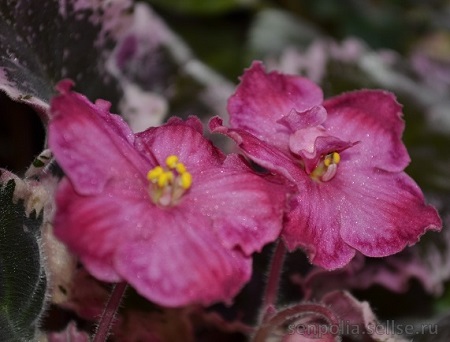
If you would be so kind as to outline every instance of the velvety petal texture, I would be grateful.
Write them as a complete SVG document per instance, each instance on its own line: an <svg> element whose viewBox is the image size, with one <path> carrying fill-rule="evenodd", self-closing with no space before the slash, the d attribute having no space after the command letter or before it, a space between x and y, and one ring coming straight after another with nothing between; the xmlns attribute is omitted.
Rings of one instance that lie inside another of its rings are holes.
<svg viewBox="0 0 450 342"><path fill-rule="evenodd" d="M92 104L85 97L70 90L70 83L64 82L59 85L60 94L52 101L49 144L66 175L60 185L57 195L57 210L54 221L55 233L80 259L90 273L104 281L127 281L143 296L161 305L173 307L197 303L207 305L219 301L230 301L251 277L251 255L279 236L281 230L287 190L282 183L270 181L254 173L237 155L225 156L202 136L202 123L196 118L192 117L185 121L174 118L161 127L154 127L135 135L119 117L109 113L109 105L102 100ZM151 178L149 171L170 174L169 178Z"/></svg>
<svg viewBox="0 0 450 342"><path fill-rule="evenodd" d="M230 114L230 122L232 127L239 127L253 134L259 138L281 148L285 147L290 131L286 126L292 123L292 117L299 116L304 119L297 121L297 125L302 123L305 127L324 119L324 111L315 107L322 104L323 94L321 89L308 79L300 77L283 75L276 72L266 73L261 62L254 62L241 78L241 82L235 93L228 101L228 110Z"/></svg>
<svg viewBox="0 0 450 342"><path fill-rule="evenodd" d="M225 134L232 138L250 159L292 183L297 192L290 200L282 236L290 251L300 246L306 251L312 263L327 269L333 269L346 266L358 250L366 256L381 257L393 254L414 243L428 230L440 230L441 221L435 209L425 203L422 192L412 179L403 171L410 161L407 151L401 139L404 127L401 108L392 93L379 90L363 90L348 93L320 102L315 89L301 77L275 73L265 74L261 63L255 63L245 73L236 92L229 100L230 128L224 127L218 118L211 120L210 128L213 132ZM302 92L293 86L300 84L304 86Z"/></svg>

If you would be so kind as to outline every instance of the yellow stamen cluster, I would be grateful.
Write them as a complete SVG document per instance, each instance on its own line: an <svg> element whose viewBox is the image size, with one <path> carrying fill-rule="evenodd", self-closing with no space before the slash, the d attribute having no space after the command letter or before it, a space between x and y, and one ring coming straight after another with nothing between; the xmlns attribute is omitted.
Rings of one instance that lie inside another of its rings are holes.
<svg viewBox="0 0 450 342"><path fill-rule="evenodd" d="M152 186L150 187L151 196L154 202L163 205L174 204L182 195L186 191L192 186L192 175L187 170L186 166L180 162L178 157L174 155L170 155L165 159L166 169L161 166L157 166L149 171L147 175L147 178L150 182Z"/></svg>
<svg viewBox="0 0 450 342"><path fill-rule="evenodd" d="M337 171L337 166L340 162L341 158L339 152L332 152L324 157L322 161L320 161L316 167L310 175L311 178L317 181L326 182L332 179L336 175Z"/></svg>
<svg viewBox="0 0 450 342"><path fill-rule="evenodd" d="M332 164L339 164L340 160L340 156L339 153L335 152L332 153L327 155L324 159L324 164L327 168L328 167Z"/></svg>

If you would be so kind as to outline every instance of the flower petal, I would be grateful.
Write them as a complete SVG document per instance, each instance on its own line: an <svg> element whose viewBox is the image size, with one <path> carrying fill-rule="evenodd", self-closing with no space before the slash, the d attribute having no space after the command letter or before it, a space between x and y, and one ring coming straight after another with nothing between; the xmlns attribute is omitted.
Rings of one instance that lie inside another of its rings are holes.
<svg viewBox="0 0 450 342"><path fill-rule="evenodd" d="M108 112L109 106L105 101L98 102L94 105L82 95L70 91L70 83L64 82L57 87L63 93L52 100L51 109L53 117L49 125L49 145L61 167L71 180L76 191L85 195L101 193L106 183L113 179L133 177L140 172L144 174L147 170L146 162L134 149L132 144L134 139L131 131L124 121L117 115L113 115Z"/></svg>
<svg viewBox="0 0 450 342"><path fill-rule="evenodd" d="M388 92L377 90L363 90L348 93L335 97L324 102L324 106L328 113L327 121L323 124L326 128L329 134L345 141L357 141L361 142L352 153L356 154L360 164L395 172L402 171L409 164L410 160L406 149L401 139L404 128L404 123L402 119L401 105L395 99L394 95Z"/></svg>
<svg viewBox="0 0 450 342"><path fill-rule="evenodd" d="M209 127L212 133L219 133L227 136L234 140L240 149L244 151L246 155L259 165L271 171L276 172L282 175L291 182L296 183L296 179L303 177L304 172L292 157L279 149L261 140L244 130L238 129L230 129L222 125L222 119L218 117L213 117L209 123Z"/></svg>
<svg viewBox="0 0 450 342"><path fill-rule="evenodd" d="M382 170L375 170L371 173L345 170L340 169L335 178L326 183L309 182L299 185L298 203L288 215L288 221L282 235L289 249L293 249L297 246L303 246L313 263L327 269L334 269L346 265L354 255L354 248L368 256L381 257L397 253L406 246L415 244L421 235L428 230L438 230L442 223L434 207L425 205L423 196L416 184L404 173L393 174Z"/></svg>
<svg viewBox="0 0 450 342"><path fill-rule="evenodd" d="M304 129L317 126L321 124L326 120L327 114L326 109L322 106L315 106L302 112L300 112L293 110L287 115L278 120L277 122L285 126L293 133L300 129Z"/></svg>
<svg viewBox="0 0 450 342"><path fill-rule="evenodd" d="M151 160L157 165L165 165L165 161L168 156L173 155L178 156L180 161L187 167L188 171L192 173L196 170L200 171L207 167L220 165L225 158L222 152L219 150L198 131L197 119L190 118L186 123L180 119L173 119L167 124L163 126L150 128L143 132L136 134L136 148Z"/></svg>
<svg viewBox="0 0 450 342"><path fill-rule="evenodd" d="M360 251L365 255L375 257L381 257L397 253L405 247L415 244L427 230L439 230L442 224L436 210L425 203L423 195L415 182L405 173L392 174L383 170L376 169L371 172L358 172L350 173L350 170L344 170L330 182L328 190L329 196L334 198L337 203L340 212L341 230L341 236L346 243Z"/></svg>
<svg viewBox="0 0 450 342"><path fill-rule="evenodd" d="M339 214L339 209L335 206L334 199L330 197L325 188L321 186L325 183L314 182L309 179L299 184L299 195L292 199L291 208L287 214L287 219L282 234L283 240L290 251L300 247L304 249L313 264L329 269L333 269L345 266L355 256L355 250L343 241L340 235L341 224Z"/></svg>
<svg viewBox="0 0 450 342"><path fill-rule="evenodd" d="M139 224L142 229L144 222L140 213L151 210L150 200L146 192L146 186L139 192L135 186L125 193L121 185L114 186L110 182L101 194L94 196L85 196L78 193L67 179L63 179L58 189L56 200L58 209L54 219L55 235L67 245L72 252L79 256L86 268L98 279L115 282L122 279L113 268L112 259L118 244L122 243L139 231Z"/></svg>
<svg viewBox="0 0 450 342"><path fill-rule="evenodd" d="M305 168L308 174L312 172L317 165L320 159L332 152L336 152L340 153L357 143L343 141L338 138L331 136L321 127L312 127L298 130L290 136L289 143L289 149L295 154L300 156L304 162Z"/></svg>
<svg viewBox="0 0 450 342"><path fill-rule="evenodd" d="M271 143L281 148L286 148L289 131L283 124L274 124L288 114L294 111L301 113L321 104L323 99L323 93L318 86L306 78L290 75L283 75L276 72L266 73L261 62L255 62L246 70L234 95L229 98L228 109L231 127L246 130L263 140ZM319 110L316 114L321 115Z"/></svg>
<svg viewBox="0 0 450 342"><path fill-rule="evenodd" d="M274 241L279 235L282 225L287 189L284 185L272 183L250 171L236 155L230 155L222 168L204 170L198 177L197 183L193 185L186 197L189 204L198 208L200 213L212 220L213 229L224 246L230 250L237 247L241 248L247 256L259 250L267 243Z"/></svg>
<svg viewBox="0 0 450 342"><path fill-rule="evenodd" d="M172 210L166 213L162 211L155 212L153 216L147 215L147 219L151 219L158 223L158 227L150 239L140 238L119 246L114 261L117 270L141 295L161 305L171 307L181 306L193 303L208 305L218 301L230 301L250 278L251 270L251 258L242 254L238 249L230 250L223 246L213 230L209 219L184 210Z"/></svg>

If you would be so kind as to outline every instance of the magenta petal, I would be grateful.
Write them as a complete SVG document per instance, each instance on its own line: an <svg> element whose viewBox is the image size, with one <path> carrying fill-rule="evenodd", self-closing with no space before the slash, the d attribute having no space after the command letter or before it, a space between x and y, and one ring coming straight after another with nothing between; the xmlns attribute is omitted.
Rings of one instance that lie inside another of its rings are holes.
<svg viewBox="0 0 450 342"><path fill-rule="evenodd" d="M241 248L245 254L249 255L256 251L260 251L264 244L274 241L279 235L284 212L284 206L287 190L285 186L272 183L250 172L250 171L235 154L228 157L224 168L204 170L198 178L197 184L193 186L189 195L186 200L192 201L191 205L198 207L200 212L213 221L213 229L218 236L224 246L230 249L237 247Z"/></svg>
<svg viewBox="0 0 450 342"><path fill-rule="evenodd" d="M155 302L167 307L181 306L193 303L208 305L218 301L229 301L250 278L251 270L251 258L242 254L239 250L230 250L222 245L211 226L206 217L199 217L181 210L176 210L170 213L157 212L152 218L157 222L159 227L152 235L151 239L142 238L120 245L114 261L118 272L145 297Z"/></svg>
<svg viewBox="0 0 450 342"><path fill-rule="evenodd" d="M237 89L236 93L229 99L228 106L228 111L230 115L230 123L233 128L238 128L246 130L261 139L280 147L284 146L288 138L288 132L284 126L275 124L278 120L294 111L301 113L315 106L321 105L323 98L322 90L315 84L306 78L290 75L283 75L276 72L266 73L261 62L254 62L241 78L241 82Z"/></svg>
<svg viewBox="0 0 450 342"><path fill-rule="evenodd" d="M407 151L401 139L404 128L402 117L401 107L395 99L394 95L388 92L376 90L364 90L347 93L330 99L324 102L324 106L327 110L328 114L327 120L324 124L329 134L346 141L360 141L356 154L360 165L375 167L394 172L403 171L410 161Z"/></svg>
<svg viewBox="0 0 450 342"><path fill-rule="evenodd" d="M292 152L302 158L306 170L308 174L312 172L317 165L320 159L329 153L336 152L340 153L356 144L351 142L343 141L333 136L328 135L326 131L321 127L312 127L298 130L290 136L289 143L289 147Z"/></svg>
<svg viewBox="0 0 450 342"><path fill-rule="evenodd" d="M176 155L191 173L209 166L218 166L224 161L225 157L221 151L214 147L212 143L205 139L203 135L198 130L201 126L200 122L196 119L192 118L185 122L178 118L170 119L169 124L155 128L150 128L143 132L136 134L136 147L141 153L145 155L157 165L165 165L166 158L171 155Z"/></svg>
<svg viewBox="0 0 450 342"><path fill-rule="evenodd" d="M416 243L421 235L428 230L438 230L442 223L435 209L424 204L424 198L416 184L404 173L392 174L382 170L377 170L371 173L345 170L340 170L335 178L325 183L308 182L299 187L298 202L288 215L289 219L283 232L283 237L290 250L300 245L305 249L314 264L329 269L341 267L348 263L354 254L353 248L368 256L379 257L390 255L398 252L406 246Z"/></svg>
<svg viewBox="0 0 450 342"><path fill-rule="evenodd" d="M299 194L296 198L292 199L291 208L287 215L287 219L282 234L283 240L290 251L300 247L305 250L311 263L327 269L336 269L344 266L355 256L355 250L343 241L340 235L341 227L339 213L332 197L331 199L325 189L321 188L321 184L310 181L306 181L299 186Z"/></svg>
<svg viewBox="0 0 450 342"><path fill-rule="evenodd" d="M123 224L123 222L117 222L117 218L110 213L117 213L118 210L122 211L120 202L111 198L108 193L101 196L91 196L87 197L79 195L68 180L64 179L59 186L56 199L57 205L57 211L54 220L54 234L67 245L72 252L79 256L88 270L99 279L106 281L120 281L121 277L116 273L111 262L111 256L113 255L117 242L122 240L122 234L121 229L116 229L117 225Z"/></svg>
<svg viewBox="0 0 450 342"><path fill-rule="evenodd" d="M419 188L411 178L404 173L393 174L382 170L375 170L371 172L361 172L338 177L329 183L335 183L327 189L330 197L338 198L341 226L341 236L346 243L368 256L381 257L397 253L405 247L415 244L427 230L439 230L441 226L441 221L435 209L425 204L423 196Z"/></svg>
<svg viewBox="0 0 450 342"><path fill-rule="evenodd" d="M59 87L68 91L52 99L51 110L53 117L49 125L49 145L65 173L70 177L77 192L87 195L101 192L107 182L112 179L125 178L133 178L137 172L145 172L145 162L134 149L132 144L134 137L131 131L121 118L106 111L107 107L104 102L99 105L94 105L81 95Z"/></svg>
<svg viewBox="0 0 450 342"><path fill-rule="evenodd" d="M326 109L322 106L315 106L302 112L300 112L293 110L287 115L278 120L277 123L281 124L285 126L293 133L298 130L317 126L321 124L326 120L327 114Z"/></svg>
<svg viewBox="0 0 450 342"><path fill-rule="evenodd" d="M182 119L178 117L172 117L167 121L166 125L178 125L187 126L193 129L199 133L203 135L203 125L201 121L198 117L194 116L189 116L185 121Z"/></svg>
<svg viewBox="0 0 450 342"><path fill-rule="evenodd" d="M110 104L100 100L94 105L81 95L70 92L70 82L63 82L58 89L63 93L52 101L53 120L50 124L52 148L67 177L61 183L57 193L57 210L54 220L56 237L60 238L96 278L106 281L128 281L141 294L161 305L175 306L231 300L248 280L251 273L251 253L262 248L264 244L276 239L281 229L286 192L283 186L270 183L252 172L237 155L227 158L202 135L202 126L199 120L193 117L185 121L174 118L164 125L133 135L122 120L108 112ZM146 174L157 166L172 170L167 184L149 181ZM177 155L179 164L167 165L167 156ZM259 204L247 211L248 201Z"/></svg>
<svg viewBox="0 0 450 342"><path fill-rule="evenodd" d="M265 168L271 171L277 172L287 178L291 182L295 183L297 179L304 176L304 172L292 157L279 149L267 143L262 141L244 130L238 129L230 129L222 125L222 119L218 117L213 117L209 123L209 127L212 133L219 133L227 136L234 140L237 145L256 163Z"/></svg>

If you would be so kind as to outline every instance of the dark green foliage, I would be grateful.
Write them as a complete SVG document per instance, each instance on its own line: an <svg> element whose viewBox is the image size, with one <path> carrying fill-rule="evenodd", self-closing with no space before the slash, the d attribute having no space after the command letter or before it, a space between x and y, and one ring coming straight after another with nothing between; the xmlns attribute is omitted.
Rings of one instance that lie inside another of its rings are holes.
<svg viewBox="0 0 450 342"><path fill-rule="evenodd" d="M45 271L42 264L39 246L40 228L43 220L42 213L38 215L34 211L27 217L23 200L18 200L15 204L13 198L15 186L14 180L9 180L6 184L0 187L0 341L32 341L35 335L38 322L43 309L46 289L46 280Z"/></svg>

